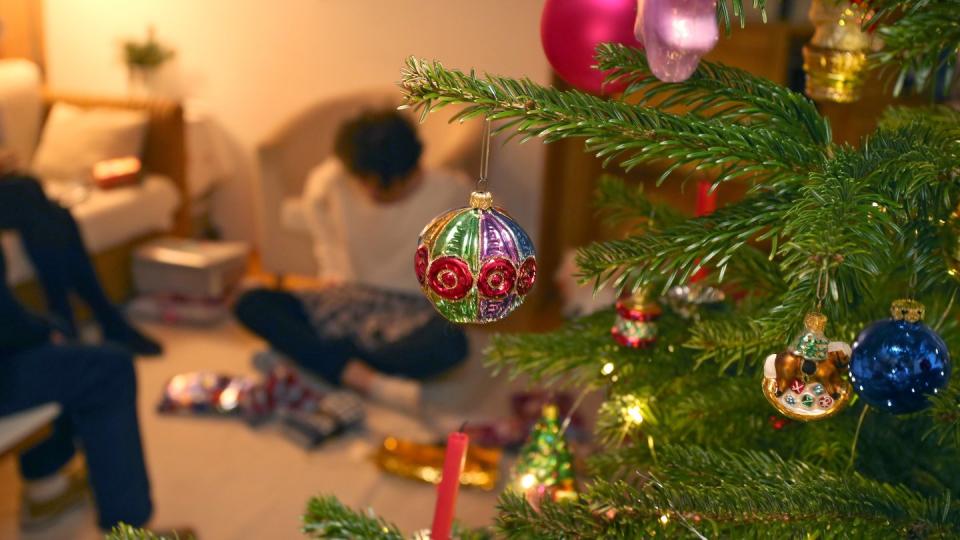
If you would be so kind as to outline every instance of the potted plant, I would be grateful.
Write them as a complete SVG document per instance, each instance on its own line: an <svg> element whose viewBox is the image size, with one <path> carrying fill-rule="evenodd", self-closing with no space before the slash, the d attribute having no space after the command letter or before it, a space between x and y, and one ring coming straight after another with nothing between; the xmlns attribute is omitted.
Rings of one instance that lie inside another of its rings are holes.
<svg viewBox="0 0 960 540"><path fill-rule="evenodd" d="M175 56L175 51L163 45L156 40L154 27L150 26L147 31L147 37L144 41L132 40L123 41L124 60L128 71L128 90L133 94L140 90L145 91L151 78L158 68Z"/></svg>

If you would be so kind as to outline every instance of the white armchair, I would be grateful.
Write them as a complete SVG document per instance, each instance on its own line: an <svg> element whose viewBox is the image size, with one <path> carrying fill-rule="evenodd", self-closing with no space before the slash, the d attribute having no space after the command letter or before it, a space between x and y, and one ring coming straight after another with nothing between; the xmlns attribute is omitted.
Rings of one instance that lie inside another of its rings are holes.
<svg viewBox="0 0 960 540"><path fill-rule="evenodd" d="M263 270L282 276L286 274L316 275L317 271L311 239L305 225L300 199L309 172L331 155L336 131L341 124L365 110L398 106L401 102L400 89L388 87L350 94L320 102L287 121L260 145L258 150L260 170L257 198L260 206L258 241ZM476 174L479 164L481 122L473 121L450 125L447 120L457 111L452 106L432 115L418 128L425 148L422 163L427 167L442 167L462 170L472 176Z"/></svg>

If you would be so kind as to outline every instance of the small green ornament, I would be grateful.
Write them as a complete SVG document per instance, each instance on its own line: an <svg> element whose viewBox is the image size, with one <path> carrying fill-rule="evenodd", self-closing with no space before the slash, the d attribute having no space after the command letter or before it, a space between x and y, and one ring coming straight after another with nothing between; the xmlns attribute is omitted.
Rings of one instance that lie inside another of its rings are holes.
<svg viewBox="0 0 960 540"><path fill-rule="evenodd" d="M560 430L557 407L553 405L545 405L542 417L532 429L528 441L521 450L514 472L517 489L528 494L537 492L548 493L555 500L576 498L572 455Z"/></svg>

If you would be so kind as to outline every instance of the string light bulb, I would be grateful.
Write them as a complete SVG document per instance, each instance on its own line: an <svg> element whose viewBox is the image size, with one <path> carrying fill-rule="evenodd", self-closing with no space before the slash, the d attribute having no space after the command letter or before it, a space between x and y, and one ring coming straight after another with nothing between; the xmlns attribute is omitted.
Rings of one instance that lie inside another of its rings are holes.
<svg viewBox="0 0 960 540"><path fill-rule="evenodd" d="M523 490L527 490L533 487L536 483L536 479L535 475L531 473L527 473L520 477L520 486Z"/></svg>
<svg viewBox="0 0 960 540"><path fill-rule="evenodd" d="M624 428L628 429L641 424L644 422L643 408L644 404L642 400L633 394L627 394L620 397L620 413L624 423Z"/></svg>
<svg viewBox="0 0 960 540"><path fill-rule="evenodd" d="M628 407L625 411L625 416L628 421L637 424L641 424L643 421L643 417L641 409L639 405L633 405Z"/></svg>
<svg viewBox="0 0 960 540"><path fill-rule="evenodd" d="M611 362L607 362L602 366L601 370L601 374L605 376L610 375L615 369L615 365Z"/></svg>

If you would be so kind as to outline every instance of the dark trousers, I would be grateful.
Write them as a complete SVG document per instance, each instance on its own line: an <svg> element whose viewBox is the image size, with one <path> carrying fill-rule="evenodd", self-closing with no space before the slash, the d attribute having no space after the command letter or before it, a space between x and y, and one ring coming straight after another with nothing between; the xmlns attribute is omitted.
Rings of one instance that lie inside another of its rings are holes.
<svg viewBox="0 0 960 540"><path fill-rule="evenodd" d="M339 385L344 367L352 358L361 360L380 372L422 380L437 375L461 363L467 356L468 344L463 332L438 316L431 318L428 323L403 338L372 351L359 348L351 338L327 339L320 336L298 298L283 291L261 289L248 292L241 296L235 307L235 315L249 329L266 340L272 347L333 384Z"/></svg>
<svg viewBox="0 0 960 540"><path fill-rule="evenodd" d="M49 326L17 302L6 282L5 261L0 248L0 416L50 402L58 402L64 411L55 423L52 435L20 456L21 473L25 479L38 479L56 472L68 462L75 453L77 440L83 447L98 508L100 527L108 528L121 521L136 525L145 523L152 511L136 410L136 379L130 354L120 349L107 346L58 346L49 344ZM48 200L37 181L27 176L5 175L0 178L0 229L17 231L44 289L50 312L60 320L60 330L70 334L74 331L69 292L76 293L89 305L104 329L118 321L119 314L103 292L85 249L76 224L69 212Z"/></svg>
<svg viewBox="0 0 960 540"><path fill-rule="evenodd" d="M0 416L49 402L58 402L64 411L55 423L52 435L21 455L20 466L23 477L29 480L48 476L63 467L75 453L77 439L83 447L98 510L100 528L108 529L121 521L134 525L143 525L152 513L149 482L144 462L136 406L136 380L132 356L122 349L109 346L42 345L0 359Z"/></svg>
<svg viewBox="0 0 960 540"><path fill-rule="evenodd" d="M71 292L80 297L90 308L99 323L107 330L122 323L122 317L104 293L86 250L77 225L70 212L48 199L37 181L30 176L6 175L0 178L0 230L12 230L18 233L44 291L50 313L58 319L64 332L71 336L75 333L73 313L69 298ZM4 263L0 252L0 266ZM0 297L0 303L9 299ZM7 288L4 282L0 288Z"/></svg>

